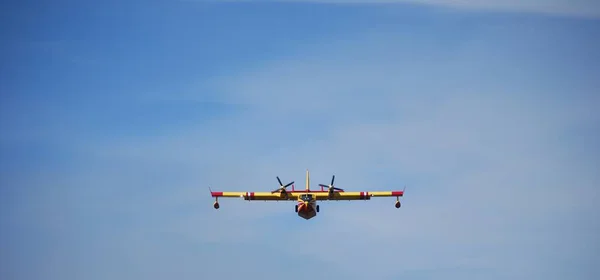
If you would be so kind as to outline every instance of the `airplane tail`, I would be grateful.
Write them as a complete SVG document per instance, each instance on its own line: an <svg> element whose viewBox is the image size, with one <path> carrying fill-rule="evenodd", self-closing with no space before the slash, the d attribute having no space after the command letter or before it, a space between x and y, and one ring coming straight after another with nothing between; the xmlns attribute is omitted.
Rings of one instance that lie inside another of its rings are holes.
<svg viewBox="0 0 600 280"><path fill-rule="evenodd" d="M309 171L307 168L306 173L306 190L307 192L310 191L310 180Z"/></svg>

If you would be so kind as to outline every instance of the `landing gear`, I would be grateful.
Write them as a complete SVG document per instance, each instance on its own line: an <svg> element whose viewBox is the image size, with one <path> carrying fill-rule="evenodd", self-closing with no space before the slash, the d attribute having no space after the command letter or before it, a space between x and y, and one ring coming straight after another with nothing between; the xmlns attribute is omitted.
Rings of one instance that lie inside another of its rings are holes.
<svg viewBox="0 0 600 280"><path fill-rule="evenodd" d="M402 207L401 206L401 204L398 197L395 203L395 207L398 208Z"/></svg>
<svg viewBox="0 0 600 280"><path fill-rule="evenodd" d="M317 205L316 208L316 212L319 212L319 205Z"/></svg>
<svg viewBox="0 0 600 280"><path fill-rule="evenodd" d="M295 212L298 212L298 205L295 205Z"/></svg>
<svg viewBox="0 0 600 280"><path fill-rule="evenodd" d="M215 197L215 201L213 205L213 206L215 209L219 209L220 205L219 207L218 199L216 198Z"/></svg>

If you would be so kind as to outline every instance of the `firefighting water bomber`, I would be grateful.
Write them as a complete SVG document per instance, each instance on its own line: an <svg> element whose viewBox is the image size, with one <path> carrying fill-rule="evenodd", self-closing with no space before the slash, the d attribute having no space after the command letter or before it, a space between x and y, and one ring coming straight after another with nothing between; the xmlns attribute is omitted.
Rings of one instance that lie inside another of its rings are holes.
<svg viewBox="0 0 600 280"><path fill-rule="evenodd" d="M295 190L293 181L285 185L282 184L281 180L277 177L280 187L270 192L215 192L209 189L211 193L211 196L215 198L214 206L215 210L220 208L218 197L230 198L237 197L249 201L296 201L295 210L298 216L307 220L316 216L320 209L317 201L338 201L369 200L373 197L396 197L395 207L400 209L401 205L399 198L403 196L405 190L399 191L377 191L369 192L365 191L355 192L346 192L342 189L334 186L335 175L333 175L330 185L319 184L321 190L310 190L310 177L308 169L306 172L306 184L304 190ZM289 186L293 186L290 191L286 190Z"/></svg>

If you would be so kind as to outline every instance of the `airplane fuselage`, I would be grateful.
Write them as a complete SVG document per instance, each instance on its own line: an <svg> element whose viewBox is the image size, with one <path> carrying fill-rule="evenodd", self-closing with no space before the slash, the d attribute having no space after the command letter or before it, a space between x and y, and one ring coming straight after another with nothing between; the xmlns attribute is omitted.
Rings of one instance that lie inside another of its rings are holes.
<svg viewBox="0 0 600 280"><path fill-rule="evenodd" d="M297 207L298 216L303 218L307 220L312 218L316 216L318 211L318 208L316 204L316 201L308 202L303 201L299 201L296 207Z"/></svg>

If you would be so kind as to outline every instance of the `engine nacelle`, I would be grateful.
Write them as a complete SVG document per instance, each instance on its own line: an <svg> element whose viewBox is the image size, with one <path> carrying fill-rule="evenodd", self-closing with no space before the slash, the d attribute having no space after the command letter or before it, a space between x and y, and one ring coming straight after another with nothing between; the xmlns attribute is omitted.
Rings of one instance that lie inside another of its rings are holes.
<svg viewBox="0 0 600 280"><path fill-rule="evenodd" d="M218 202L215 202L213 206L215 209L219 209L219 207L220 207Z"/></svg>
<svg viewBox="0 0 600 280"><path fill-rule="evenodd" d="M400 201L396 201L395 206L396 208L400 208L401 206L401 205Z"/></svg>

